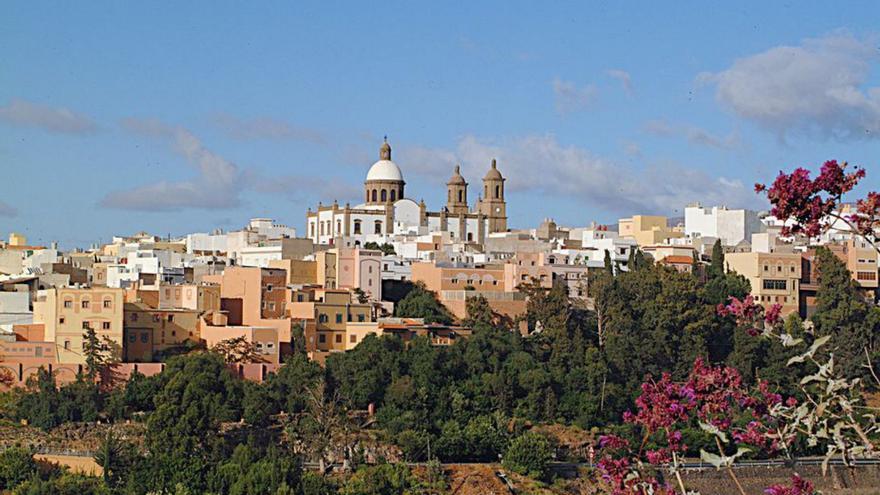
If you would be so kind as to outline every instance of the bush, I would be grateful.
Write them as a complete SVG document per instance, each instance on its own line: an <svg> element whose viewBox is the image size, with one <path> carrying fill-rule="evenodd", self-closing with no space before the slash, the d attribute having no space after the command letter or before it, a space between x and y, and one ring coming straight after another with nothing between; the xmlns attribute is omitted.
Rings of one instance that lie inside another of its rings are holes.
<svg viewBox="0 0 880 495"><path fill-rule="evenodd" d="M537 479L544 479L548 473L548 467L552 457L549 443L546 438L539 434L532 432L526 432L511 442L503 458L502 465L508 470Z"/></svg>
<svg viewBox="0 0 880 495"><path fill-rule="evenodd" d="M11 447L0 453L0 489L11 489L26 480L31 478L37 471L37 466L30 450L19 447Z"/></svg>

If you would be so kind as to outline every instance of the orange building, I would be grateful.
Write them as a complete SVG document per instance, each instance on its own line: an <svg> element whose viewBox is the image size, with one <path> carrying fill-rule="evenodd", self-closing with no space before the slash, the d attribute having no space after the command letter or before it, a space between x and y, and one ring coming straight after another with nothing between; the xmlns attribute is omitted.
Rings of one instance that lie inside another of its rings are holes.
<svg viewBox="0 0 880 495"><path fill-rule="evenodd" d="M34 323L42 323L45 329L44 340L55 343L56 359L58 363L84 364L85 358L82 352L84 345L84 334L88 328L94 329L99 338L106 338L117 345L120 359L123 345L123 313L124 293L123 289L104 288L54 288L39 291L34 303Z"/></svg>

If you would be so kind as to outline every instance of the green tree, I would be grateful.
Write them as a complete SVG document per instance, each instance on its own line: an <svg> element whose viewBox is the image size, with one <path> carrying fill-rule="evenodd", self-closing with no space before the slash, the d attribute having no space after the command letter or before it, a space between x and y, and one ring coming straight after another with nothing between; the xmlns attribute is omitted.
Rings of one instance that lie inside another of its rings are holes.
<svg viewBox="0 0 880 495"><path fill-rule="evenodd" d="M103 472L102 477L105 485L113 489L120 489L125 483L129 473L135 462L139 461L135 447L130 443L123 441L116 437L113 430L108 430L103 441L94 457L97 464L102 467Z"/></svg>
<svg viewBox="0 0 880 495"><path fill-rule="evenodd" d="M437 299L436 294L425 287L423 283L417 281L405 297L395 305L394 314L399 317L420 318L424 318L426 323L431 323L452 324L453 317L449 312Z"/></svg>
<svg viewBox="0 0 880 495"><path fill-rule="evenodd" d="M723 247L720 239L716 239L712 249L711 260L708 270L709 277L714 278L721 277L724 273L724 261L725 259Z"/></svg>
<svg viewBox="0 0 880 495"><path fill-rule="evenodd" d="M535 479L545 479L548 474L548 469L552 456L550 445L546 438L538 433L527 432L512 440L503 457L502 464L505 468L522 475L528 476Z"/></svg>
<svg viewBox="0 0 880 495"><path fill-rule="evenodd" d="M37 472L37 465L33 458L33 454L30 450L20 447L12 447L0 452L0 489L11 490L26 480L34 476Z"/></svg>
<svg viewBox="0 0 880 495"><path fill-rule="evenodd" d="M164 490L171 490L179 483L191 490L200 493L204 492L211 469L223 446L219 431L221 422L237 421L241 416L242 385L240 380L233 376L220 356L209 351L171 358L163 375L163 386L154 399L155 411L149 416L145 441L153 468L152 478L158 488Z"/></svg>
<svg viewBox="0 0 880 495"><path fill-rule="evenodd" d="M493 327L495 320L495 314L489 304L488 300L482 295L467 297L466 304L467 317L462 323L466 326L476 330L486 329Z"/></svg>
<svg viewBox="0 0 880 495"><path fill-rule="evenodd" d="M340 495L402 495L407 493L407 489L415 484L412 474L407 466L402 464L379 464L379 465L361 468L347 481L340 491Z"/></svg>
<svg viewBox="0 0 880 495"><path fill-rule="evenodd" d="M877 348L877 336L880 329L880 309L868 303L843 261L827 248L817 248L815 257L817 265L819 286L816 297L816 310L811 319L814 324L817 336L833 335L835 363L838 363L846 376L869 378L871 373L865 368L867 353L872 356Z"/></svg>

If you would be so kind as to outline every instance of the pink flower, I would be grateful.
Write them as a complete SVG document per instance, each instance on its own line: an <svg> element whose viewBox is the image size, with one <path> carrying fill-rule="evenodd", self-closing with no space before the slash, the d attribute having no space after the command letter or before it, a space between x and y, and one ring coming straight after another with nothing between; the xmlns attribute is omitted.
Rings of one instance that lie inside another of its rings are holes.
<svg viewBox="0 0 880 495"><path fill-rule="evenodd" d="M796 474L791 477L792 482L791 486L781 485L779 484L771 486L764 490L767 495L814 495L815 491L812 483Z"/></svg>
<svg viewBox="0 0 880 495"><path fill-rule="evenodd" d="M600 448L607 449L625 449L629 447L629 442L625 439L616 435L604 435L600 437L599 442Z"/></svg>
<svg viewBox="0 0 880 495"><path fill-rule="evenodd" d="M780 316L782 308L781 304L773 304L766 312L764 318L766 323L770 325L776 325L780 320Z"/></svg>

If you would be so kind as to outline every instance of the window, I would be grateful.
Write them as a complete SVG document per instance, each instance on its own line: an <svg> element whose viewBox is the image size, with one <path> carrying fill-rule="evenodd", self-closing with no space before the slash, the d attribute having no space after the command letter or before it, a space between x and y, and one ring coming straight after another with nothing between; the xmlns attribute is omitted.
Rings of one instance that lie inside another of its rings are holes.
<svg viewBox="0 0 880 495"><path fill-rule="evenodd" d="M355 220L353 224L354 228L354 234L361 234L361 220Z"/></svg>
<svg viewBox="0 0 880 495"><path fill-rule="evenodd" d="M72 308L72 301L70 300L65 300L63 304L63 307L66 308Z"/></svg>
<svg viewBox="0 0 880 495"><path fill-rule="evenodd" d="M303 302L304 298L303 294L297 294L297 302Z"/></svg>
<svg viewBox="0 0 880 495"><path fill-rule="evenodd" d="M69 340L65 340L64 343L64 348L65 350L69 350L70 348L70 342Z"/></svg>
<svg viewBox="0 0 880 495"><path fill-rule="evenodd" d="M135 343L137 338L136 334L132 333L128 335L128 341L131 343Z"/></svg>
<svg viewBox="0 0 880 495"><path fill-rule="evenodd" d="M86 330L90 328L90 323L87 321L83 321L82 324L82 329Z"/></svg>
<svg viewBox="0 0 880 495"><path fill-rule="evenodd" d="M65 323L65 319L64 317L60 317L59 320L59 324L63 324Z"/></svg>
<svg viewBox="0 0 880 495"><path fill-rule="evenodd" d="M267 284L266 289L267 292L272 292L273 289L273 285L271 284Z"/></svg>
<svg viewBox="0 0 880 495"><path fill-rule="evenodd" d="M89 308L90 301L87 299L86 299L81 302L81 306L84 310L85 309Z"/></svg>
<svg viewBox="0 0 880 495"><path fill-rule="evenodd" d="M326 335L322 333L323 334L319 334L319 342L322 343L326 343Z"/></svg>
<svg viewBox="0 0 880 495"><path fill-rule="evenodd" d="M274 311L275 309L275 302L269 302L268 304L268 308L270 311Z"/></svg>
<svg viewBox="0 0 880 495"><path fill-rule="evenodd" d="M154 314L152 318L153 322L159 322L160 320L160 316L158 314Z"/></svg>
<svg viewBox="0 0 880 495"><path fill-rule="evenodd" d="M865 272L859 271L861 272L857 272L857 280L872 281L877 280L877 273L875 272Z"/></svg>
<svg viewBox="0 0 880 495"><path fill-rule="evenodd" d="M144 343L148 343L149 341L149 335L147 332L143 332L142 334L141 332L141 342Z"/></svg>
<svg viewBox="0 0 880 495"><path fill-rule="evenodd" d="M322 314L319 315L319 319L318 317L320 323L327 323L329 320L327 315L322 313Z"/></svg>
<svg viewBox="0 0 880 495"><path fill-rule="evenodd" d="M495 199L500 198L500 190L501 190L500 186L496 185L495 188Z"/></svg>
<svg viewBox="0 0 880 495"><path fill-rule="evenodd" d="M381 201L384 202L387 200L387 192L384 188L381 192Z"/></svg>
<svg viewBox="0 0 880 495"><path fill-rule="evenodd" d="M336 313L336 323L342 323L343 321L343 315L340 313Z"/></svg>
<svg viewBox="0 0 880 495"><path fill-rule="evenodd" d="M763 289L768 290L786 290L787 285L786 280L764 279L763 282Z"/></svg>
<svg viewBox="0 0 880 495"><path fill-rule="evenodd" d="M357 342L357 338L356 335L350 335L350 343L355 343Z"/></svg>
<svg viewBox="0 0 880 495"><path fill-rule="evenodd" d="M374 233L377 234L381 234L382 232L382 222L377 220L374 224Z"/></svg>
<svg viewBox="0 0 880 495"><path fill-rule="evenodd" d="M365 320L365 315L363 314L358 314L357 316L358 322L364 322Z"/></svg>
<svg viewBox="0 0 880 495"><path fill-rule="evenodd" d="M112 306L112 300L108 299L104 299L106 300L103 300L103 308L111 308Z"/></svg>
<svg viewBox="0 0 880 495"><path fill-rule="evenodd" d="M390 198L392 202L396 201L396 190L391 190L390 197Z"/></svg>
<svg viewBox="0 0 880 495"><path fill-rule="evenodd" d="M335 336L335 340L337 344L343 343L342 342L342 334L336 334Z"/></svg>
<svg viewBox="0 0 880 495"><path fill-rule="evenodd" d="M111 326L111 323L109 322L102 322L102 329L105 330L110 330Z"/></svg>

